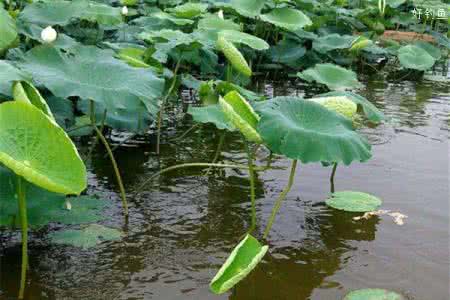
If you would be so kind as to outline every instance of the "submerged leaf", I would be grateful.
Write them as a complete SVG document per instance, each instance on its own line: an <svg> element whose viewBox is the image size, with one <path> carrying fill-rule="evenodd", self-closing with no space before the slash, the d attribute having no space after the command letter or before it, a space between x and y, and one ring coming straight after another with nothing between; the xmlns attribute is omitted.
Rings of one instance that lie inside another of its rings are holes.
<svg viewBox="0 0 450 300"><path fill-rule="evenodd" d="M340 192L334 192L331 196L326 202L327 205L333 208L350 212L371 212L376 210L383 203L380 199L372 195L365 193L361 192L349 191L342 191Z"/></svg>
<svg viewBox="0 0 450 300"><path fill-rule="evenodd" d="M370 151L371 147L367 140L354 131L351 121L340 115L327 109L320 104L294 97L278 97L258 105L255 109L261 117L258 126L258 131L266 145L275 153L282 154L292 159L298 159L305 163L322 161L331 162L342 162L347 165L355 160L363 162L371 157Z"/></svg>
<svg viewBox="0 0 450 300"><path fill-rule="evenodd" d="M28 181L50 191L65 194L80 194L86 187L86 169L79 155L75 146L62 128L33 105L16 101L0 104L0 158L0 162Z"/></svg>
<svg viewBox="0 0 450 300"><path fill-rule="evenodd" d="M363 289L359 290L353 291L346 295L343 300L397 300L405 300L407 299L403 296L395 292L383 289Z"/></svg>
<svg viewBox="0 0 450 300"><path fill-rule="evenodd" d="M250 141L257 143L261 143L262 141L260 136L256 130L259 120L259 116L255 112L248 102L236 91L233 91L226 94L224 98L220 97L219 99L219 103L224 113L227 118L235 127L239 129L242 134Z"/></svg>
<svg viewBox="0 0 450 300"><path fill-rule="evenodd" d="M69 229L57 232L50 234L51 241L57 244L61 244L70 245L81 248L86 249L94 247L104 241L111 241L118 240L123 236L122 232L116 229L106 227L101 225L95 224L91 224L79 230L73 230Z"/></svg>
<svg viewBox="0 0 450 300"><path fill-rule="evenodd" d="M231 288L248 275L257 265L261 261L268 249L268 245L262 246L255 238L248 234L247 234L245 238L236 246L211 282L210 287L213 292L217 294L222 294Z"/></svg>

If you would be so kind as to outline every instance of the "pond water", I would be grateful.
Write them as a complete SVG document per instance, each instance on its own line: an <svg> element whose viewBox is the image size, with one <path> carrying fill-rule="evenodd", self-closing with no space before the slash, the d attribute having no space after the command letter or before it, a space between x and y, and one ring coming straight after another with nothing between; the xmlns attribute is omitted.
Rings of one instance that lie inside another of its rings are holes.
<svg viewBox="0 0 450 300"><path fill-rule="evenodd" d="M387 288L403 293L411 299L449 300L449 135L450 89L448 85L429 82L388 82L376 75L366 79L366 87L360 91L389 117L390 121L376 128L361 130L373 144L373 159L367 163L338 168L335 182L336 190L360 190L379 196L384 200L383 209L398 211L408 216L404 226L397 226L389 216L374 217L366 221L353 221L353 215L328 209L323 203L330 191L329 176L331 170L318 164L302 165L298 168L294 185L283 205L269 237L270 252L253 273L228 294L216 296L209 292L208 283L233 248L249 226L249 182L245 174L233 170L206 172L199 169L184 169L165 174L136 198L130 199L130 216L128 224L124 225L118 193L110 164L102 148L98 147L88 165L90 172L90 191L101 195L112 203L106 224L122 228L127 236L121 241L102 244L94 250L84 250L48 244L45 239L45 231L32 234L30 245L30 272L27 299L128 299L238 299L242 300L289 299L340 299L350 290L369 287ZM213 160L220 134L206 125L182 140L174 140L192 125L176 113L168 129L169 135L162 146L160 158L154 155L155 137L131 139L115 151L129 195L145 179L161 168L188 162L207 162ZM257 175L258 234L262 233L276 197L287 182L289 162L277 156L274 165L287 168L267 171ZM0 234L0 299L11 299L18 291L20 263L20 235ZM310 96L318 92L312 88L293 84L260 81L255 88L269 96L298 94ZM239 135L227 134L221 161L246 163L246 159ZM258 151L258 164L263 164L267 153ZM185 100L189 100L189 93L183 93Z"/></svg>

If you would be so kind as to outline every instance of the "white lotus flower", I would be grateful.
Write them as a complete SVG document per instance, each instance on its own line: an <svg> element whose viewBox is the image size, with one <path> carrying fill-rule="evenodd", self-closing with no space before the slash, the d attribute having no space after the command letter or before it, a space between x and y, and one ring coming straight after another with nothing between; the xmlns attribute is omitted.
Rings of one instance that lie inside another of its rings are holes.
<svg viewBox="0 0 450 300"><path fill-rule="evenodd" d="M224 19L223 10L220 10L218 13L218 17L222 19Z"/></svg>
<svg viewBox="0 0 450 300"><path fill-rule="evenodd" d="M57 37L57 33L55 29L53 27L49 26L42 30L41 34L41 38L44 42L49 43L51 43L55 41Z"/></svg>
<svg viewBox="0 0 450 300"><path fill-rule="evenodd" d="M122 15L127 16L129 11L128 10L127 6L123 6L121 12Z"/></svg>

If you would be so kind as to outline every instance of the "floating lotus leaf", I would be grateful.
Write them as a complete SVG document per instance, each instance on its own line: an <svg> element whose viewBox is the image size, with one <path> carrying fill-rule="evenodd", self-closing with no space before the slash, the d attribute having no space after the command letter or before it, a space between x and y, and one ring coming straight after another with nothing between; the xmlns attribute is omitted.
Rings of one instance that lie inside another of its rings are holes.
<svg viewBox="0 0 450 300"><path fill-rule="evenodd" d="M116 25L122 22L121 8L112 7L108 5L85 0L69 1L58 0L58 1L35 2L27 5L19 16L19 20L20 20L26 23L33 23L47 26L50 25L59 25L64 26L78 19L93 21L103 25Z"/></svg>
<svg viewBox="0 0 450 300"><path fill-rule="evenodd" d="M12 43L17 39L18 35L15 20L11 17L7 11L0 6L0 53L9 48Z"/></svg>
<svg viewBox="0 0 450 300"><path fill-rule="evenodd" d="M370 146L366 139L353 130L352 122L338 114L325 108L320 104L294 97L278 97L258 105L256 109L261 118L258 125L258 132L267 146L274 152L284 155L292 159L298 159L305 163L322 161L333 162L342 162L347 165L355 160L363 162L371 157Z"/></svg>
<svg viewBox="0 0 450 300"><path fill-rule="evenodd" d="M20 176L32 183L53 192L64 194L80 194L86 187L86 169L74 145L63 129L58 126L53 120L49 118L37 108L32 105L22 102L14 101L0 104L0 158L0 162Z"/></svg>
<svg viewBox="0 0 450 300"><path fill-rule="evenodd" d="M423 71L429 69L434 65L435 61L434 57L430 55L427 51L420 47L413 45L407 45L402 47L398 51L398 57L401 65L406 68L418 70Z"/></svg>
<svg viewBox="0 0 450 300"><path fill-rule="evenodd" d="M33 105L39 109L50 118L54 120L55 119L45 99L41 95L39 91L31 84L25 81L17 81L13 86L13 94L14 100L23 102L28 103Z"/></svg>
<svg viewBox="0 0 450 300"><path fill-rule="evenodd" d="M224 30L219 32L219 37L221 37L230 42L234 44L244 44L256 50L264 50L269 49L269 44L265 41L255 36L242 32L234 30Z"/></svg>
<svg viewBox="0 0 450 300"><path fill-rule="evenodd" d="M12 86L14 81L22 81L22 80L26 81L31 80L30 76L24 72L18 69L14 66L8 62L0 60L0 94L8 96L12 96Z"/></svg>
<svg viewBox="0 0 450 300"><path fill-rule="evenodd" d="M323 94L318 95L318 97L342 96L343 96L356 103L360 107L369 121L376 123L380 122L385 119L384 114L374 105L365 98L357 94L351 92L343 91L333 91L335 92L330 92Z"/></svg>
<svg viewBox="0 0 450 300"><path fill-rule="evenodd" d="M108 202L104 200L97 199L93 197L85 196L70 198L71 210L67 209L65 196L61 194L52 193L36 186L30 183L26 182L27 211L29 227L36 230L41 228L51 223L55 223L72 225L96 222L106 219L102 213ZM20 228L20 219L16 194L17 175L3 167L0 167L0 227L13 228Z"/></svg>
<svg viewBox="0 0 450 300"><path fill-rule="evenodd" d="M228 60L234 69L246 76L249 77L252 75L252 71L249 66L247 62L240 51L230 42L225 39L219 35L217 43L217 48L224 53L225 56Z"/></svg>
<svg viewBox="0 0 450 300"><path fill-rule="evenodd" d="M329 89L334 90L339 90L349 88L355 88L362 87L358 80L355 72L346 69L336 65L330 64L318 64L313 68L311 68L297 74L301 78L309 82L315 81L322 84L326 85Z"/></svg>
<svg viewBox="0 0 450 300"><path fill-rule="evenodd" d="M265 0L231 0L230 5L230 6L240 14L244 16L253 18L259 15L261 11L265 4Z"/></svg>
<svg viewBox="0 0 450 300"><path fill-rule="evenodd" d="M286 7L281 8L276 8L267 14L261 15L261 19L264 21L274 24L274 25L291 31L295 31L312 24L312 22L309 17L304 14L298 10Z"/></svg>
<svg viewBox="0 0 450 300"><path fill-rule="evenodd" d="M268 245L262 246L257 239L248 234L247 234L245 238L236 246L211 282L210 287L213 292L217 294L222 294L231 288L248 275L257 265L261 261L268 249Z"/></svg>
<svg viewBox="0 0 450 300"><path fill-rule="evenodd" d="M44 46L39 46L26 53L24 61L20 63L21 68L31 73L35 79L47 87L56 97L67 98L73 96L77 96L83 99L89 99L104 105L110 114L115 114L122 110L140 110L143 104L147 107L155 105L156 99L161 96L164 86L164 81L156 76L150 69L134 68L121 61L114 58L114 52L110 50L101 50L95 47L87 46L79 46L70 49L70 53L64 53L52 47Z"/></svg>
<svg viewBox="0 0 450 300"><path fill-rule="evenodd" d="M361 192L349 191L334 192L328 200L326 200L326 204L331 207L339 210L343 210L349 212L368 212L377 210L382 203L380 199L372 195L365 193Z"/></svg>
<svg viewBox="0 0 450 300"><path fill-rule="evenodd" d="M353 101L348 98L344 96L331 96L329 97L320 97L316 98L308 99L309 100L322 105L328 109L332 110L351 120L353 120L357 112L357 105Z"/></svg>
<svg viewBox="0 0 450 300"><path fill-rule="evenodd" d="M256 130L259 120L259 116L255 112L248 102L236 91L233 91L226 94L224 98L220 97L219 99L219 103L226 117L235 127L239 129L242 134L250 141L257 143L261 143L262 141L260 136Z"/></svg>
<svg viewBox="0 0 450 300"><path fill-rule="evenodd" d="M167 10L169 12L176 16L176 17L181 18L192 19L197 17L203 13L207 10L208 6L207 4L197 3L190 3L190 2L175 7Z"/></svg>
<svg viewBox="0 0 450 300"><path fill-rule="evenodd" d="M395 292L386 290L384 289L361 289L363 290L359 290L353 291L346 295L343 300L405 300L407 299L403 296Z"/></svg>
<svg viewBox="0 0 450 300"><path fill-rule="evenodd" d="M104 241L112 241L121 239L122 235L122 232L116 229L106 227L102 225L92 224L78 230L69 229L61 231L55 232L49 235L50 238L53 243L60 244L69 245L82 248L87 249L94 247Z"/></svg>
<svg viewBox="0 0 450 300"><path fill-rule="evenodd" d="M338 49L346 49L351 47L352 43L355 39L355 36L345 35L333 34L329 34L324 36L320 37L313 41L313 49L318 52L323 53Z"/></svg>
<svg viewBox="0 0 450 300"><path fill-rule="evenodd" d="M235 128L225 115L220 106L216 104L217 105L210 105L203 107L189 107L188 112L193 117L194 121L201 123L211 123L215 125L219 129L225 129L231 131L235 130Z"/></svg>

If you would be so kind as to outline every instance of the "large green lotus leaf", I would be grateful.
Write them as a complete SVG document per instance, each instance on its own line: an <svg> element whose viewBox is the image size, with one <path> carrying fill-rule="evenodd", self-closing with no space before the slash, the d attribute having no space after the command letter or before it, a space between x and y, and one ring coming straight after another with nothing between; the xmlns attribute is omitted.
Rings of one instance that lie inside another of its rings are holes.
<svg viewBox="0 0 450 300"><path fill-rule="evenodd" d="M268 246L266 245L262 246L257 239L252 236L247 234L243 240L234 248L230 255L210 283L210 287L213 292L217 294L222 294L231 288L248 275L257 265L262 259L268 250Z"/></svg>
<svg viewBox="0 0 450 300"><path fill-rule="evenodd" d="M262 20L273 24L276 26L292 31L295 31L312 24L312 22L309 17L304 14L298 10L286 7L281 8L275 8L270 13L264 14L260 16Z"/></svg>
<svg viewBox="0 0 450 300"><path fill-rule="evenodd" d="M304 56L306 52L306 48L297 41L292 40L288 39L284 39L276 45L270 48L270 55L273 62L286 64L295 66L298 61Z"/></svg>
<svg viewBox="0 0 450 300"><path fill-rule="evenodd" d="M123 233L117 229L105 227L105 226L97 224L92 224L76 230L72 229L68 229L61 231L55 232L49 235L50 238L53 243L60 244L69 245L82 248L87 249L94 247L102 242L107 241L112 241L121 239Z"/></svg>
<svg viewBox="0 0 450 300"><path fill-rule="evenodd" d="M230 5L230 6L240 14L244 16L253 18L259 15L261 11L264 6L266 1L262 0L231 0Z"/></svg>
<svg viewBox="0 0 450 300"><path fill-rule="evenodd" d="M103 4L84 0L70 1L56 0L58 1L35 2L26 6L19 16L20 20L27 23L33 23L47 26L50 25L59 25L63 26L68 24L77 19L82 19L96 22L103 25L116 25L122 22L122 17L120 8L116 8Z"/></svg>
<svg viewBox="0 0 450 300"><path fill-rule="evenodd" d="M64 194L80 194L87 186L86 169L79 155L75 146L61 127L34 106L23 102L14 101L0 104L0 162L20 176L32 183L53 192Z"/></svg>
<svg viewBox="0 0 450 300"><path fill-rule="evenodd" d="M258 125L258 131L266 145L274 152L284 155L292 159L298 159L305 163L322 161L333 162L342 162L347 165L355 160L363 162L371 157L370 151L371 147L367 140L354 131L351 121L319 104L294 97L278 97L255 106L261 118Z"/></svg>
<svg viewBox="0 0 450 300"><path fill-rule="evenodd" d="M158 11L153 13L152 12L151 16L157 18L161 20L166 20L176 25L183 26L193 24L194 22L193 20L180 18L175 17L165 12L161 11Z"/></svg>
<svg viewBox="0 0 450 300"><path fill-rule="evenodd" d="M326 52L338 49L346 49L351 47L352 43L355 39L355 37L354 36L346 35L341 35L334 33L335 34L331 34L320 37L313 41L313 49L318 52L322 53L326 53Z"/></svg>
<svg viewBox="0 0 450 300"><path fill-rule="evenodd" d="M114 114L122 110L139 110L142 105L151 106L162 93L164 85L164 81L156 76L150 69L134 68L121 61L114 58L114 52L110 50L103 50L90 46L79 46L70 49L70 53L64 53L55 48L43 45L35 48L26 53L24 59L20 64L21 68L31 73L36 80L44 85L57 97L66 98L73 96L77 96L83 99L89 99L104 105L110 114Z"/></svg>
<svg viewBox="0 0 450 300"><path fill-rule="evenodd" d="M57 223L71 225L96 222L106 219L101 213L107 204L107 201L97 199L93 197L85 196L70 198L69 202L71 206L71 210L67 209L66 199L64 195L49 192L32 184L27 182L26 185L27 210L28 220L29 226L33 229L39 229L51 223ZM20 228L20 219L18 207L18 202L16 198L16 192L17 176L12 172L0 166L0 227L15 228Z"/></svg>
<svg viewBox="0 0 450 300"><path fill-rule="evenodd" d="M355 72L352 71L333 64L318 64L314 67L306 70L297 74L301 78L309 82L315 81L322 84L326 85L329 89L334 90L342 90L348 88L357 88L362 87L358 80Z"/></svg>
<svg viewBox="0 0 450 300"><path fill-rule="evenodd" d="M384 114L374 105L365 98L357 94L351 92L343 91L333 91L335 92L330 92L323 94L317 95L317 97L341 96L346 97L358 105L362 110L369 121L376 123L380 122L385 119Z"/></svg>
<svg viewBox="0 0 450 300"><path fill-rule="evenodd" d="M7 11L0 6L0 53L7 49L17 38L18 35L15 20L11 17Z"/></svg>
<svg viewBox="0 0 450 300"><path fill-rule="evenodd" d="M229 42L236 44L244 44L256 50L264 50L269 49L269 44L265 41L253 35L238 31L234 30L224 30L219 32L219 37L221 37L225 39Z"/></svg>
<svg viewBox="0 0 450 300"><path fill-rule="evenodd" d="M416 41L414 45L428 52L429 56L430 54L437 62L441 57L441 51L438 47L434 46L430 43L423 41Z"/></svg>
<svg viewBox="0 0 450 300"><path fill-rule="evenodd" d="M12 96L12 86L15 81L28 81L32 78L26 73L22 71L6 61L0 60L0 94L8 96Z"/></svg>
<svg viewBox="0 0 450 300"><path fill-rule="evenodd" d="M232 124L224 114L220 106L216 104L217 105L210 105L203 107L189 107L188 112L193 118L195 122L202 123L211 123L215 125L219 129L223 129L231 131L235 130L235 128Z"/></svg>
<svg viewBox="0 0 450 300"><path fill-rule="evenodd" d="M190 3L190 2L175 7L167 10L169 12L176 16L176 17L181 18L192 19L197 17L203 13L207 10L208 6L207 4L197 3Z"/></svg>
<svg viewBox="0 0 450 300"><path fill-rule="evenodd" d="M226 19L222 19L215 14L213 15L209 15L201 19L198 23L197 27L201 30L211 30L215 31L230 30L240 31L240 27L239 24L235 23L231 20Z"/></svg>
<svg viewBox="0 0 450 300"><path fill-rule="evenodd" d="M19 33L24 35L29 38L40 42L41 44L45 43L41 37L41 31L47 26L36 24L30 23L26 23L22 21L18 23L18 27ZM52 41L52 46L63 49L68 49L73 47L79 44L76 40L67 35L63 33L58 33L57 38L53 43Z"/></svg>
<svg viewBox="0 0 450 300"><path fill-rule="evenodd" d="M126 62L128 65L139 68L147 68L151 66L144 62L144 60L145 50L143 49L131 47L126 47L128 48L123 48L118 50L117 55L118 58Z"/></svg>
<svg viewBox="0 0 450 300"><path fill-rule="evenodd" d="M227 119L244 135L246 139L252 142L258 143L258 144L262 142L261 138L256 130L259 120L259 116L255 112L251 106L237 91L232 91L226 94L224 98L220 97L219 99L219 103L222 110Z"/></svg>
<svg viewBox="0 0 450 300"><path fill-rule="evenodd" d="M406 68L424 71L425 70L430 69L434 65L435 61L434 57L430 55L427 51L420 47L413 45L407 45L402 47L398 51L398 57L401 65Z"/></svg>
<svg viewBox="0 0 450 300"><path fill-rule="evenodd" d="M33 105L39 109L50 118L54 120L55 119L45 99L41 95L40 93L32 84L25 81L16 81L13 86L13 94L14 100L23 102L28 103Z"/></svg>
<svg viewBox="0 0 450 300"><path fill-rule="evenodd" d="M330 198L326 200L326 204L331 207L339 210L343 210L349 212L368 212L377 210L382 203L380 199L372 195L365 193L361 192L349 191L342 191L333 193Z"/></svg>
<svg viewBox="0 0 450 300"><path fill-rule="evenodd" d="M383 289L361 289L363 290L359 290L353 291L346 295L343 300L405 300L407 299L403 296L395 292Z"/></svg>

